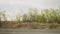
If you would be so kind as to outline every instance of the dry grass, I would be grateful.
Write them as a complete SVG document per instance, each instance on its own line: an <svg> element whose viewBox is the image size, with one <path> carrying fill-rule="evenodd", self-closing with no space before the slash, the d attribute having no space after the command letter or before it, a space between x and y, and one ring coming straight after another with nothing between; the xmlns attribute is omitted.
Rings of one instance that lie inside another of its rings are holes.
<svg viewBox="0 0 60 34"><path fill-rule="evenodd" d="M45 23L46 24L42 23L33 22L31 23L26 22L24 23L25 22L21 23L16 23L12 22L14 23L8 23L2 24L2 27L0 27L1 28L3 28L6 29L4 28L8 29L6 28L11 29L60 29L60 25L55 25L51 24L53 25L48 25Z"/></svg>

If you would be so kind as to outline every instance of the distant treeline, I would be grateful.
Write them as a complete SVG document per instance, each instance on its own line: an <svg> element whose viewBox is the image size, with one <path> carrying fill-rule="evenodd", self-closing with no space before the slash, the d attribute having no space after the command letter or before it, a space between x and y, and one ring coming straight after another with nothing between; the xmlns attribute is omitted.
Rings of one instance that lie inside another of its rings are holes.
<svg viewBox="0 0 60 34"><path fill-rule="evenodd" d="M49 9L46 9L39 11L39 9L35 8L29 8L29 10L28 14L24 13L22 15L18 14L14 16L16 16L16 20L14 21L19 22L34 22L47 23L60 23L60 7L57 9L51 9L53 8ZM7 17L5 16L5 12L7 11L2 11L4 12L0 11L0 20L1 22L3 18L5 21L8 21ZM39 12L40 12L40 13L39 14Z"/></svg>

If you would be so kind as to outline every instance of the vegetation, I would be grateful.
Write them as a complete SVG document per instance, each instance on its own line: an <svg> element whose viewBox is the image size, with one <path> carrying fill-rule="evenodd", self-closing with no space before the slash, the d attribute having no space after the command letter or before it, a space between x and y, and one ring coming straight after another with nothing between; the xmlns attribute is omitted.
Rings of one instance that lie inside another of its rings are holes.
<svg viewBox="0 0 60 34"><path fill-rule="evenodd" d="M23 20L21 21L29 21L34 22L47 23L60 23L59 19L60 21L60 9L45 9L41 11L41 14L38 14L38 9L36 8L30 8L29 11L28 15L24 14L23 16Z"/></svg>
<svg viewBox="0 0 60 34"><path fill-rule="evenodd" d="M29 12L28 15L24 13L22 16L20 14L16 15L16 19L15 24L19 24L16 22L20 22L18 23L23 22L30 22L28 23L32 22L31 23L33 22L46 24L53 24L49 26L50 28L55 27L53 28L57 27L53 25L56 24L60 24L60 8L58 9L45 9L41 11L41 14L39 14L40 11L36 8L29 8ZM5 12L1 12L0 10L0 26L2 25L2 21L3 17L5 22L7 20L8 23L7 17L5 16ZM38 27L37 26L39 25L35 25L32 24L28 25L29 26L33 28L33 29L37 29ZM17 25L20 26L24 26L22 25ZM25 24L24 28L26 26ZM22 20L21 21L21 19L22 19ZM40 25L39 26L40 28ZM59 26L60 28L60 25ZM47 27L48 27L48 26L47 25ZM42 28L43 28L43 27L42 26Z"/></svg>

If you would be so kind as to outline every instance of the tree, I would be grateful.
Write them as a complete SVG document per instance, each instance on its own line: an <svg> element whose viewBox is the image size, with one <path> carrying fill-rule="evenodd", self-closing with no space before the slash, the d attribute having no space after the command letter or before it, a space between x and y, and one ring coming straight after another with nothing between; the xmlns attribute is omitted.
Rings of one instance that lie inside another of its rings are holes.
<svg viewBox="0 0 60 34"><path fill-rule="evenodd" d="M29 11L29 20L32 21L37 21L37 19L38 9L36 8L30 8Z"/></svg>
<svg viewBox="0 0 60 34"><path fill-rule="evenodd" d="M28 21L27 14L23 14L23 19L24 23L26 21Z"/></svg>
<svg viewBox="0 0 60 34"><path fill-rule="evenodd" d="M60 24L60 6L59 9L56 10L56 15L57 17L56 22Z"/></svg>
<svg viewBox="0 0 60 34"><path fill-rule="evenodd" d="M3 11L0 11L0 21L3 19L5 22L7 19L7 18L5 14L5 11L1 12Z"/></svg>
<svg viewBox="0 0 60 34"><path fill-rule="evenodd" d="M19 22L20 22L21 17L19 12L18 16L17 14L16 17L16 21Z"/></svg>

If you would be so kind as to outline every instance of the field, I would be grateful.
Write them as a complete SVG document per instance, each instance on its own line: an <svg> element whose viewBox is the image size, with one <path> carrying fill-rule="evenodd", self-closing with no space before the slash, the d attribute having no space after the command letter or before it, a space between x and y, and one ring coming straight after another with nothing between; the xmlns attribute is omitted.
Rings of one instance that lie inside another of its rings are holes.
<svg viewBox="0 0 60 34"><path fill-rule="evenodd" d="M54 23L45 23L33 22L20 22L11 21L7 22L4 22L0 24L0 29L60 29L60 24Z"/></svg>

